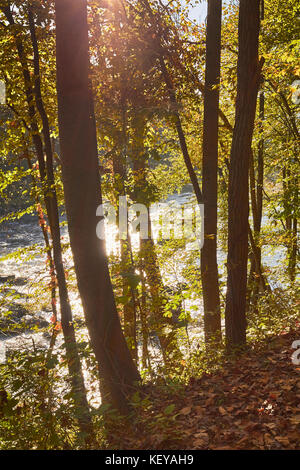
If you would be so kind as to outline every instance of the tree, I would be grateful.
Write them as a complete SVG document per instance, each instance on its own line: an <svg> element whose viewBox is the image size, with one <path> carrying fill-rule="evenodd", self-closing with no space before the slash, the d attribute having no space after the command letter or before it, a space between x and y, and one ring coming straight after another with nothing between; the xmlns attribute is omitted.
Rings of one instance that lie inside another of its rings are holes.
<svg viewBox="0 0 300 470"><path fill-rule="evenodd" d="M220 68L221 44L221 32L222 0L208 0L208 7L206 33L206 58L204 104L203 136L202 188L204 207L204 244L201 253L201 271L204 307L204 318L205 336L207 341L213 336L220 336L221 330L220 302L217 257L217 210L218 188L218 136L219 102Z"/></svg>
<svg viewBox="0 0 300 470"><path fill-rule="evenodd" d="M260 0L255 0L251 3L246 0L240 0L239 21L238 31L239 35L238 63L237 68L237 91L235 124L232 141L229 174L228 211L228 225L227 290L225 315L226 329L226 340L228 349L244 345L246 341L246 295L247 275L248 241L249 190L248 181L249 164L259 82L260 78L260 67L258 57L259 31L260 25Z"/></svg>
<svg viewBox="0 0 300 470"><path fill-rule="evenodd" d="M31 3L28 4L28 11L29 25L34 55L34 77L35 81L33 89L23 41L16 33L16 26L9 2L2 9L9 24L14 31L14 37L19 61L21 65L23 77L32 138L39 164L39 171L43 186L43 193L53 244L53 259L58 285L61 313L61 321L66 347L68 366L74 400L78 410L79 424L81 431L90 435L92 434L92 424L91 419L77 346L71 308L69 301L68 292L62 257L62 251L60 237L59 217L53 169L53 156L51 144L49 124L42 97L40 83L40 64L38 45L35 31L34 16ZM43 125L43 134L39 133L35 104L41 117ZM42 135L43 135L46 152L46 166L44 158L44 149Z"/></svg>
<svg viewBox="0 0 300 470"><path fill-rule="evenodd" d="M63 179L69 233L79 291L81 296L92 347L99 365L100 376L113 403L120 411L127 411L126 397L133 389L134 383L139 380L139 375L132 359L122 332L116 308L103 241L99 240L96 235L96 209L102 202L97 150L97 139L89 73L89 50L86 0L56 0L57 56L57 82L59 126Z"/></svg>

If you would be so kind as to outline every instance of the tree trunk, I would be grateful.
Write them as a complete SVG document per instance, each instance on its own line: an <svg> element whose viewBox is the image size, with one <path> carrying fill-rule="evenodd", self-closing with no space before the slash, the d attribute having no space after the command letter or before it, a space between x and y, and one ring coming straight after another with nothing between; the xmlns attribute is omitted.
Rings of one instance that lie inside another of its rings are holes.
<svg viewBox="0 0 300 470"><path fill-rule="evenodd" d="M78 286L82 301L91 342L99 367L100 374L110 395L113 405L123 412L129 412L126 397L134 390L134 383L139 380L139 374L133 362L122 331L115 303L104 245L96 236L96 209L102 201L97 149L97 140L91 87L89 77L89 55L87 9L87 0L56 0L57 64L57 80L59 127L64 189L70 241L73 254Z"/></svg>
<svg viewBox="0 0 300 470"><path fill-rule="evenodd" d="M140 260L141 290L140 313L141 324L142 342L142 368L146 371L147 367L152 377L152 371L150 358L148 346L149 338L148 319L149 315L147 313L146 291L145 278L145 274L143 270L143 262L144 261Z"/></svg>
<svg viewBox="0 0 300 470"><path fill-rule="evenodd" d="M127 298L123 311L124 317L124 332L126 340L134 362L138 365L138 355L137 332L137 310L136 299L137 297L136 292L130 281L127 277L123 275L123 296ZM121 246L121 268L123 273L132 276L136 273L135 272L131 257L131 241L128 233L128 240L120 240Z"/></svg>
<svg viewBox="0 0 300 470"><path fill-rule="evenodd" d="M36 106L42 122L42 130L46 156L46 171L47 179L42 183L46 183L45 191L48 210L48 214L53 245L53 254L54 262L58 284L61 314L61 322L66 346L67 360L71 383L75 402L79 410L81 428L90 434L92 431L92 425L81 366L80 359L78 352L72 314L64 268L62 254L58 206L55 185L55 180L53 166L53 154L48 117L43 102L41 91L40 64L39 52L35 29L34 18L31 2L29 2L28 9L28 16L31 39L33 48L34 74L34 93Z"/></svg>
<svg viewBox="0 0 300 470"><path fill-rule="evenodd" d="M260 289L261 291L265 290L263 286L264 283L259 274L262 269L261 255L260 238L260 234L262 221L263 205L264 164L264 140L263 133L265 101L263 86L263 77L261 77L261 88L259 96L259 129L260 137L258 145L257 164L257 177L255 182L255 170L254 153L252 150L250 157L250 188L252 215L253 219L254 241L256 248L256 254L252 251L249 257L251 262L250 271L248 281L248 308L250 305L250 301L255 309ZM260 16L262 21L264 18L264 0L261 0L261 11ZM250 246L251 244L251 239L249 235ZM255 255L258 258L255 261Z"/></svg>
<svg viewBox="0 0 300 470"><path fill-rule="evenodd" d="M161 70L167 89L172 109L175 122L175 125L179 141L182 154L195 194L198 205L203 204L203 197L195 170L192 163L187 146L186 140L181 121L180 115L178 109L178 105L175 90L164 59L162 51L160 51L160 56L159 58Z"/></svg>
<svg viewBox="0 0 300 470"><path fill-rule="evenodd" d="M92 434L92 426L88 403L86 397L85 387L81 370L80 360L77 352L75 335L70 307L67 313L71 315L71 321L69 318L69 325L66 324L65 305L65 300L60 294L62 324L66 345L71 383L75 403L78 409L78 420L79 426L82 432L87 433L91 438ZM21 38L15 34L15 39L18 56L21 65L29 114L31 135L38 159L40 176L43 184L46 180L47 174L44 157L43 142L39 132L34 101L37 96L33 90L26 57L23 44ZM55 276L53 269L55 267L56 272L58 279L59 289L61 294L62 285L59 280L58 272L64 276L64 269L61 260L61 267L58 266L58 247L61 253L60 241L60 235L55 238L54 235L51 213L55 208L56 198L52 201L48 194L47 189L43 185L43 193L53 241L54 265L50 265L51 273L51 277ZM14 20L9 4L3 11L10 25L14 28L15 24ZM36 39L35 40L35 66L39 62ZM55 301L55 287L52 286L52 302ZM47 246L50 264L52 261L50 247ZM31 28L34 28L33 18L32 13L30 17ZM49 244L48 236L44 236L45 242ZM56 317L56 309L53 303L52 308ZM66 285L65 286L66 295L68 296ZM46 113L44 117L48 123ZM53 283L53 278L50 282Z"/></svg>
<svg viewBox="0 0 300 470"><path fill-rule="evenodd" d="M144 239L140 236L140 256L142 264L142 268L145 274L149 288L152 304L152 315L149 319L150 321L149 328L156 331L159 341L165 365L169 368L180 367L180 363L182 356L177 343L176 332L173 326L171 319L164 316L167 299L164 290L163 282L152 236L151 221L150 214L148 210L148 238ZM146 123L146 119L139 118L133 119L132 126L134 131L132 151L133 176L135 184L134 190L135 194L141 195L145 194L144 198L137 201L145 205L149 208L151 202L145 190L147 188L146 169L144 155L145 151L144 144L144 136Z"/></svg>
<svg viewBox="0 0 300 470"><path fill-rule="evenodd" d="M251 150L250 159L250 190L253 225L254 232L253 239L256 249L256 255L252 250L249 256L251 263L248 281L248 291L247 312L251 302L253 307L255 308L258 300L259 291L264 291L264 282L260 275L262 271L262 266L260 240L260 235L262 222L263 206L263 195L264 173L264 143L263 132L264 110L264 92L262 88L259 95L259 124L260 138L258 146L257 163L257 178L255 178L255 171L254 152ZM249 236L250 245L252 246L251 239Z"/></svg>
<svg viewBox="0 0 300 470"><path fill-rule="evenodd" d="M58 317L56 303L56 283L57 281L55 273L55 269L50 242L48 234L48 229L47 225L40 202L38 194L38 184L32 172L31 176L33 184L33 192L37 208L37 212L39 224L43 235L47 256L47 261L49 265L50 284L51 294L51 300L52 318L53 328L47 358L48 361L51 356L55 342L58 331L55 327L56 323L57 325ZM27 156L28 167L33 171L31 160L27 148L25 152Z"/></svg>
<svg viewBox="0 0 300 470"><path fill-rule="evenodd" d="M258 154L257 169L257 204L258 226L254 229L259 232L260 232L262 220L263 206L263 196L264 174L264 142L263 131L265 115L265 99L263 87L260 91L259 100L259 111L260 127L259 125L261 135L259 142ZM263 82L261 86L263 86Z"/></svg>
<svg viewBox="0 0 300 470"><path fill-rule="evenodd" d="M180 116L178 106L175 89L170 75L167 68L164 55L164 51L161 45L160 38L154 40L155 48L157 50L157 54L163 79L165 83L171 104L177 133L183 158L195 193L198 204L203 204L203 197L198 180L197 175L191 161ZM141 0L154 25L156 22L156 18L148 1L149 0ZM158 24L160 30L162 30L160 21Z"/></svg>
<svg viewBox="0 0 300 470"><path fill-rule="evenodd" d="M226 340L228 350L246 344L246 297L247 275L248 243L249 187L248 180L249 164L253 132L260 71L258 59L258 52L260 17L260 0L240 0L239 23L239 46L237 76L237 91L235 124L232 143L229 175L228 214L228 249L227 268L228 274L225 318L226 324Z"/></svg>
<svg viewBox="0 0 300 470"><path fill-rule="evenodd" d="M298 231L297 228L298 221L296 217L294 217L292 223L292 228L291 237L292 237L289 257L288 268L289 276L292 284L294 282L296 278L297 256L298 249L297 238ZM296 190L297 192L297 187Z"/></svg>
<svg viewBox="0 0 300 470"><path fill-rule="evenodd" d="M208 8L206 32L206 62L204 104L203 139L202 188L204 207L204 243L201 253L201 271L204 307L204 324L206 341L221 338L221 326L220 303L217 256L217 210L218 188L218 130L219 108L220 65L221 49L221 32L222 0L208 0Z"/></svg>

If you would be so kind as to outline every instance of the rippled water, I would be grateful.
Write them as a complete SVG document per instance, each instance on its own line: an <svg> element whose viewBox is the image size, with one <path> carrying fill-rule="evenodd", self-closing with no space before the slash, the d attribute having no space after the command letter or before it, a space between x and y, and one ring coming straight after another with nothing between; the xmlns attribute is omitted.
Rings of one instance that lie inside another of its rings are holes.
<svg viewBox="0 0 300 470"><path fill-rule="evenodd" d="M45 276L45 255L33 257L24 261L24 257L19 260L3 257L20 249L28 248L35 244L39 247L43 247L43 239L40 227L37 222L37 217L26 217L26 222L20 221L11 222L0 225L0 256L2 259L0 262L0 288L6 277L14 276L14 279L8 279L9 283L9 288L14 290L16 294L20 295L17 302L26 306L30 301L31 287L33 283L38 283L40 278ZM6 350L13 347L18 347L31 349L33 339L38 345L47 346L49 342L49 335L37 333L31 334L27 333L11 337L0 336L0 362L5 360ZM284 255L283 250L278 250L274 253L267 247L263 248L264 263L273 266L279 263ZM116 236L117 232L116 228L111 227L107 233L109 236L106 241L108 254L114 253L117 254L119 250L119 245L116 240ZM83 317L81 302L77 292L70 292L70 299L73 311L74 317ZM191 201L191 195L188 193L173 197L169 199L181 204ZM50 323L51 312L48 309L34 313ZM202 306L198 299L195 304L197 309L193 314L194 317L201 317ZM225 257L225 253L219 250L218 255L220 266L224 265ZM138 234L132 234L133 247L137 248L138 244ZM64 241L68 240L66 225L61 228ZM171 284L175 280L169 272L168 277L164 279L167 284ZM70 252L64 255L70 268L72 256ZM197 335L201 335L201 331L193 329L193 333ZM3 293L0 292L0 301ZM156 214L152 213L154 219Z"/></svg>
<svg viewBox="0 0 300 470"><path fill-rule="evenodd" d="M40 278L47 276L45 268L45 254L30 257L30 251L27 252L18 259L6 256L22 249L30 249L31 246L36 245L36 249L44 247L44 242L41 230L35 216L31 217L27 216L22 219L11 222L6 222L0 225L0 287L5 285L7 290L14 291L14 296L18 294L17 304L26 306L30 303L31 287L33 283L38 283ZM31 350L33 339L38 345L48 346L49 336L37 333L32 334L8 335L6 337L4 332L0 333L0 362L5 360L6 350L12 347L22 347ZM117 228L111 226L107 232L106 245L108 254L117 254L119 251L119 245L117 241ZM78 294L74 292L70 292L70 300L72 307L74 317L82 317L82 311L81 302ZM34 313L50 323L51 311L46 310ZM174 199L183 203L188 201L191 197L188 193ZM139 234L131 234L132 242L134 248L138 247ZM65 224L61 229L61 233L64 242L68 241L68 234ZM70 267L72 259L70 250L64 256L67 266ZM4 293L0 291L0 301Z"/></svg>

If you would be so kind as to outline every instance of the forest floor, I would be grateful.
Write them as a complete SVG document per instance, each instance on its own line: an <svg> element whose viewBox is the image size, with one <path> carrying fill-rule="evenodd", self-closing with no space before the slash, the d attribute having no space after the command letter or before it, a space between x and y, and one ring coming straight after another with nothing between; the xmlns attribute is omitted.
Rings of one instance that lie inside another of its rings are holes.
<svg viewBox="0 0 300 470"><path fill-rule="evenodd" d="M119 448L128 449L165 449L170 450L221 449L300 449L300 366L294 365L291 357L293 353L292 342L300 339L300 329L286 333L282 333L252 347L240 357L227 362L217 371L210 375L206 373L199 379L194 379L179 393L169 393L154 386L150 392L153 403L145 422L147 431L143 432L142 421L138 432L127 433L120 436ZM171 414L167 417L165 411L168 405L173 405Z"/></svg>

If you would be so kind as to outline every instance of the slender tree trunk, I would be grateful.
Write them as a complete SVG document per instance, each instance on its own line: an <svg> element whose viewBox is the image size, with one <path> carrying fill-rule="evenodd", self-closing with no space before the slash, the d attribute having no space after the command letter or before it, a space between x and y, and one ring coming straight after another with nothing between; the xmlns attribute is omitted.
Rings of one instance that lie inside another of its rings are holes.
<svg viewBox="0 0 300 470"><path fill-rule="evenodd" d="M229 175L228 216L228 249L227 268L228 274L225 318L226 324L226 339L228 350L246 344L246 298L247 276L248 242L248 216L249 212L248 179L249 164L259 81L260 77L260 69L258 59L258 51L260 16L260 0L240 0L239 23L239 46L237 76L238 75L235 125L233 135Z"/></svg>
<svg viewBox="0 0 300 470"><path fill-rule="evenodd" d="M177 343L175 330L170 319L164 316L167 299L165 295L163 282L152 236L151 221L149 211L148 212L148 238L144 239L140 236L140 255L149 288L152 304L152 315L149 319L151 324L150 328L156 331L159 341L164 361L169 368L179 366L182 357ZM145 188L147 187L146 170L144 155L144 136L146 121L138 117L134 119L132 125L134 132L132 150L133 170L133 175L135 182L135 192L140 195L145 194ZM145 200L138 200L149 208L150 202L146 193Z"/></svg>
<svg viewBox="0 0 300 470"><path fill-rule="evenodd" d="M132 358L138 367L137 327L137 294L135 288L133 288L130 282L130 276L135 274L133 265L131 240L127 224L127 239L120 239L121 257L121 267L123 275L122 283L123 297L127 298L123 308L124 333ZM112 162L113 164L114 191L115 205L117 209L117 217L120 217L119 210L119 201L121 196L126 198L124 181L126 177L126 161L124 156L123 148L120 153L116 152L113 156ZM126 110L123 111L123 147L127 148L126 121Z"/></svg>
<svg viewBox="0 0 300 470"><path fill-rule="evenodd" d="M288 164L283 167L282 173L283 185L283 202L285 214L285 225L288 238L287 245L287 258L288 266L287 271L291 281L293 283L296 275L297 253L298 249L297 242L297 236L298 232L297 227L298 223L297 218L293 213L294 209L298 207L298 179L292 177L289 166Z"/></svg>
<svg viewBox="0 0 300 470"><path fill-rule="evenodd" d="M221 46L221 32L222 0L208 0L208 7L206 33L206 61L204 103L203 138L202 186L204 209L204 243L201 253L201 271L204 307L204 318L205 338L207 342L212 339L219 339L221 335L221 326L220 303L217 257L217 211L218 189L218 136L219 102L220 68Z"/></svg>
<svg viewBox="0 0 300 470"><path fill-rule="evenodd" d="M259 246L259 239L261 222L260 217L258 210L258 192L256 187L255 176L254 155L252 149L250 153L249 172L249 178L250 194L252 214L254 231L253 235L249 224L248 234L249 232L249 239L251 250L249 254L249 258L251 263L248 282L248 299L250 302L251 292L255 298L257 296L259 287L264 290L259 273L261 272L261 250Z"/></svg>
<svg viewBox="0 0 300 470"><path fill-rule="evenodd" d="M123 310L124 316L124 332L128 345L130 351L134 361L138 366L138 358L137 335L137 319L136 296L135 290L126 276L123 276L123 295L129 300L127 300ZM129 238L126 240L121 240L121 267L123 272L130 276L134 275L134 267L132 266L130 253L131 249L130 244L130 240Z"/></svg>
<svg viewBox="0 0 300 470"><path fill-rule="evenodd" d="M55 186L55 180L53 168L53 154L48 117L43 102L41 91L40 64L39 52L35 29L34 18L31 2L29 2L28 9L28 14L29 26L34 55L34 92L36 107L41 118L43 138L45 146L46 160L46 167L47 183L45 190L47 195L48 214L53 245L53 252L54 262L57 278L61 312L61 321L66 347L68 365L75 403L81 410L81 420L85 431L92 432L92 425L81 366L76 340L74 326L63 262L61 244L60 240L61 236L60 231L58 205Z"/></svg>
<svg viewBox="0 0 300 470"><path fill-rule="evenodd" d="M292 227L292 219L290 213L290 182L290 172L287 166L285 164L282 171L283 187L283 201L285 216L285 223L286 229L289 233L290 232Z"/></svg>
<svg viewBox="0 0 300 470"><path fill-rule="evenodd" d="M32 175L32 179L34 191L34 196L37 208L37 212L39 223L44 239L47 256L47 261L49 265L50 282L51 296L52 322L54 326L57 324L58 317L56 303L56 284L57 282L55 272L55 267L52 254L52 251L48 234L48 229L47 225L40 202L37 189L38 189L38 184L33 174ZM48 360L50 358L58 331L54 327L52 334L48 356ZM32 171L33 169L32 164L30 159L29 152L26 150L28 166Z"/></svg>
<svg viewBox="0 0 300 470"><path fill-rule="evenodd" d="M165 365L169 368L180 367L180 362L182 356L178 346L176 335L172 319L165 317L164 313L167 300L164 293L162 280L156 256L154 243L151 237L147 240L141 239L140 242L141 246L140 251L140 255L149 288L152 304L152 315L149 320L149 328L155 331L159 340Z"/></svg>
<svg viewBox="0 0 300 470"><path fill-rule="evenodd" d="M251 301L254 307L257 302L259 291L264 291L264 285L264 281L260 275L262 271L262 265L260 241L260 235L262 222L263 206L263 195L264 173L264 143L263 132L264 110L264 91L261 89L259 96L259 124L260 138L258 146L257 163L257 178L255 178L255 171L254 152L251 150L250 159L250 188L251 204L253 223L254 234L253 235L253 242L256 249L256 254L252 250L249 256L251 262L248 283L248 308ZM251 240L249 236L250 246L252 246ZM262 81L261 86L264 85Z"/></svg>
<svg viewBox="0 0 300 470"><path fill-rule="evenodd" d="M43 193L52 236L54 258L53 260L58 280L58 285L60 282L61 274L59 278L58 271L65 276L63 266L59 267L57 263L58 259L55 255L55 245L57 250L57 243L60 249L60 235L55 242L51 214L53 210L56 199L52 202L45 187L45 183L47 178L47 171L44 158L43 142L39 132L34 102L36 97L31 84L31 79L23 44L21 38L15 34L15 39L19 60L21 64L29 113L32 140L35 147L39 165L39 171L43 187ZM74 400L77 407L79 416L78 421L81 431L91 436L92 434L92 427L90 414L84 384L79 357L76 348L75 334L72 322L72 315L68 325L66 325L65 307L64 298L60 295L62 327L66 343L69 369ZM9 6L2 9L11 27L15 27L14 19ZM71 342L69 333L73 333L73 341ZM61 295L61 289L62 285L60 284L59 289ZM34 56L37 61L39 56ZM71 312L69 305L69 312Z"/></svg>
<svg viewBox="0 0 300 470"><path fill-rule="evenodd" d="M290 206L292 206L291 212L292 212L289 238L290 238L288 250L288 273L292 284L296 278L296 272L298 253L298 238L297 240L298 232L298 222L297 217L295 213L296 209L299 205L299 199L298 178L296 177L294 178L292 177L290 194L292 194L292 199L290 202Z"/></svg>
<svg viewBox="0 0 300 470"><path fill-rule="evenodd" d="M14 29L16 25L15 24L14 20L9 4L7 6L1 8L6 17L12 29L12 33L14 37L19 60L21 65L24 83L26 99L27 103L30 122L30 127L32 140L35 148L38 161L39 165L39 170L42 180L46 176L44 155L42 139L41 139L35 113L34 96L32 88L30 73L29 71L25 53L23 43L21 38Z"/></svg>
<svg viewBox="0 0 300 470"><path fill-rule="evenodd" d="M190 157L180 116L178 109L178 105L176 95L173 84L166 65L162 52L161 52L159 57L160 65L162 73L167 89L169 96L170 102L172 106L173 110L173 114L175 119L175 124L179 141L182 154L195 194L198 204L203 204L203 197L198 180L197 175L194 168Z"/></svg>
<svg viewBox="0 0 300 470"><path fill-rule="evenodd" d="M257 171L257 208L258 224L255 230L258 232L260 232L262 222L263 206L263 198L264 176L264 142L263 131L265 115L265 100L264 91L262 87L260 92L259 99L259 106L260 132L261 136L260 137L258 150ZM261 86L263 87L263 82L262 82Z"/></svg>
<svg viewBox="0 0 300 470"><path fill-rule="evenodd" d="M259 129L260 137L258 145L257 164L257 179L255 176L255 170L254 153L252 150L250 157L250 188L252 215L253 219L254 238L253 238L256 249L256 254L252 251L250 255L251 264L248 282L248 304L250 305L251 300L254 307L256 306L259 290L264 290L264 282L259 273L262 272L261 250L260 243L260 234L262 221L263 205L264 164L264 139L263 134L264 116L265 100L263 86L264 82L261 76L261 89L259 95ZM264 0L261 0L261 10L260 15L262 21L264 18ZM249 235L250 246L251 244L251 239Z"/></svg>
<svg viewBox="0 0 300 470"><path fill-rule="evenodd" d="M147 312L146 291L145 278L145 274L143 270L143 263L141 259L140 262L141 284L141 291L140 314L141 322L142 344L142 365L143 369L149 369L151 375L152 374L150 357L149 352L148 346L149 338L148 317Z"/></svg>
<svg viewBox="0 0 300 470"><path fill-rule="evenodd" d="M165 61L164 52L159 39L154 41L157 52L158 58L163 79L166 86L172 108L177 133L183 158L195 193L198 204L203 204L203 198L197 176L190 157L178 108L176 93L169 73ZM154 25L157 20L148 1L149 0L141 0ZM159 29L161 29L161 24L158 22Z"/></svg>
<svg viewBox="0 0 300 470"><path fill-rule="evenodd" d="M127 224L127 239L120 239L121 256L122 282L123 297L127 299L123 309L124 333L131 355L138 368L137 324L137 313L138 295L136 290L132 285L130 279L135 273L133 260L131 238L129 232L128 221ZM126 197L125 183L127 171L126 166L126 150L128 146L127 127L127 102L122 89L121 94L122 116L122 139L116 139L116 148L121 147L120 151L114 152L112 160L114 187L114 197L117 213L117 217L120 217L119 210L119 205L120 197Z"/></svg>
<svg viewBox="0 0 300 470"><path fill-rule="evenodd" d="M297 229L298 221L296 217L294 217L292 223L292 230L291 235L292 239L291 244L288 267L290 279L292 283L295 281L296 277L297 255L298 251L297 237L298 231ZM296 190L297 192L297 187Z"/></svg>
<svg viewBox="0 0 300 470"><path fill-rule="evenodd" d="M124 413L128 411L126 396L134 390L135 382L139 380L139 375L132 359L123 334L116 308L110 277L104 243L97 238L96 231L97 220L96 209L102 201L97 149L97 140L91 86L89 78L89 55L87 9L87 0L56 0L57 64L57 81L60 141L62 161L63 179L68 225L79 291L81 296L92 347L99 365L99 370L114 406Z"/></svg>

